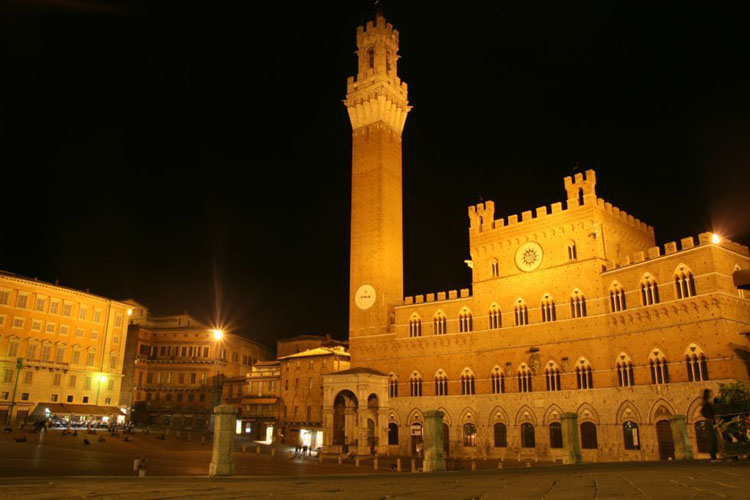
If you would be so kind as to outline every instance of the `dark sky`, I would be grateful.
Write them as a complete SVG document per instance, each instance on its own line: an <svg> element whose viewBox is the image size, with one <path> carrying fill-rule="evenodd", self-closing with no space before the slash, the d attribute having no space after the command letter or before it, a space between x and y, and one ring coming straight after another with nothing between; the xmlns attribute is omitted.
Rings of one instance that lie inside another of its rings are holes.
<svg viewBox="0 0 750 500"><path fill-rule="evenodd" d="M0 8L0 161L2 166L0 268L116 298L134 297L159 313L188 311L205 320L220 316L238 331L268 343L282 336L327 332L344 339L347 325L350 153L350 128L344 106L345 81L355 70L355 28L372 8L366 1L314 2L15 0ZM385 13L401 34L400 76L408 83L413 110L404 130L404 189L406 294L414 294L469 285L466 207L483 197L495 201L498 218L564 199L562 179L576 163L598 171L598 195L655 226L659 243L713 229L747 245L750 241L750 35L747 2L516 1L470 2L386 2Z"/></svg>

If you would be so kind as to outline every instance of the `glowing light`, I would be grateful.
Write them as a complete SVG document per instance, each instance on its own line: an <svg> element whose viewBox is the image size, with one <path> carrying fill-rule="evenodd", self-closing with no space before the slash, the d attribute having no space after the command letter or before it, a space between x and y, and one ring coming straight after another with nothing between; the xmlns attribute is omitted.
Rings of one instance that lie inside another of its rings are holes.
<svg viewBox="0 0 750 500"><path fill-rule="evenodd" d="M108 379L106 375L100 375L99 380L102 383L106 382Z"/></svg>
<svg viewBox="0 0 750 500"><path fill-rule="evenodd" d="M222 339L224 335L224 333L222 330L218 329L213 329L215 330L211 330L214 340L218 340L217 341Z"/></svg>
<svg viewBox="0 0 750 500"><path fill-rule="evenodd" d="M127 315L130 316L132 316L133 311L132 308L129 308L127 311Z"/></svg>
<svg viewBox="0 0 750 500"><path fill-rule="evenodd" d="M719 235L713 232L711 240L713 244L719 244L721 241L721 239Z"/></svg>

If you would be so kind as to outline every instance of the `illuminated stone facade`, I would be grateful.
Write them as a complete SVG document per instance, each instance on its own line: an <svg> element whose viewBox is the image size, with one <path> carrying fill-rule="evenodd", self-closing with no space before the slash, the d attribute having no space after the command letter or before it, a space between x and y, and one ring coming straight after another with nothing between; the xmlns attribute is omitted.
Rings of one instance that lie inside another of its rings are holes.
<svg viewBox="0 0 750 500"><path fill-rule="evenodd" d="M139 309L144 307L132 301L134 323L130 325L126 364L126 378L132 383L123 390L123 400L128 401L132 409L131 420L140 425L191 430L207 430L211 417L211 409L221 402L223 379L241 376L251 371L252 364L259 360L265 360L271 357L271 349L239 336L224 332L219 336L210 328L186 314L153 318L146 314L140 314Z"/></svg>
<svg viewBox="0 0 750 500"><path fill-rule="evenodd" d="M12 405L11 423L16 423L44 418L46 413L59 417L95 419L120 415L118 406L127 331L128 305L81 291L7 273L0 272L0 425L5 423Z"/></svg>
<svg viewBox="0 0 750 500"><path fill-rule="evenodd" d="M342 436L327 443L327 451L338 452L357 446L358 452L417 453L420 447L419 430L425 410L443 410L449 456L562 459L561 414L577 414L583 461L665 458L674 454L668 417L681 414L687 417L689 439L696 456L705 456L705 434L699 411L699 398L704 387L716 391L722 382L749 378L747 364L750 300L732 283L735 270L750 268L749 248L706 233L656 247L653 228L597 197L595 173L591 170L564 179L565 200L519 214L497 219L491 200L468 208L472 288L402 298L401 227L400 131L372 100L370 119L351 118L354 136L350 305L350 345L353 368L372 371L348 381L338 375L328 377L325 390L326 428ZM352 94L398 96L399 109L407 111L405 85L378 62L379 50L396 54L398 35L381 17L357 33L359 68L357 82L349 81L347 103L351 110ZM377 442L369 449L362 446L362 436ZM355 414L353 424L340 415ZM369 64L374 49L375 65Z"/></svg>

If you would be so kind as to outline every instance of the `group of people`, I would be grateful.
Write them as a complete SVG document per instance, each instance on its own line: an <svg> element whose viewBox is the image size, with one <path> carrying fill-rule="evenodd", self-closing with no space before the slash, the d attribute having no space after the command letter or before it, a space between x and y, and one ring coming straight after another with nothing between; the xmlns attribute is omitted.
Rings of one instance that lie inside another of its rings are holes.
<svg viewBox="0 0 750 500"><path fill-rule="evenodd" d="M302 458L312 456L312 447L305 445L301 446L296 444L294 453L292 458Z"/></svg>

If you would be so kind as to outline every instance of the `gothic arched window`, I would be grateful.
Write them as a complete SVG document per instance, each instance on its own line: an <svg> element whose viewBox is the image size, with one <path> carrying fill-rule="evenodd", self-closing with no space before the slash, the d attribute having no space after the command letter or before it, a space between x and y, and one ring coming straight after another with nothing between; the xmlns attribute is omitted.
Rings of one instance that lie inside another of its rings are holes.
<svg viewBox="0 0 750 500"><path fill-rule="evenodd" d="M459 315L459 330L461 333L465 333L473 331L473 317L471 311L467 308L463 308Z"/></svg>
<svg viewBox="0 0 750 500"><path fill-rule="evenodd" d="M505 392L504 375L497 365L491 372L491 378L492 394L500 394Z"/></svg>
<svg viewBox="0 0 750 500"><path fill-rule="evenodd" d="M679 265L674 274L675 284L675 295L677 299L689 298L697 294L696 293L694 279L692 272L684 265Z"/></svg>
<svg viewBox="0 0 750 500"><path fill-rule="evenodd" d="M709 380L707 360L702 350L694 344L691 344L685 353L686 369L687 369L688 381L705 381Z"/></svg>
<svg viewBox="0 0 750 500"><path fill-rule="evenodd" d="M531 372L525 363L520 365L517 373L518 385L518 392L532 392L532 377Z"/></svg>
<svg viewBox="0 0 750 500"><path fill-rule="evenodd" d="M561 386L560 371L558 367L554 361L550 361L545 368L546 391L557 391L561 390Z"/></svg>
<svg viewBox="0 0 750 500"><path fill-rule="evenodd" d="M418 314L414 313L411 317L409 321L409 329L410 337L421 337L422 333L421 323L421 319Z"/></svg>
<svg viewBox="0 0 750 500"><path fill-rule="evenodd" d="M519 298L516 302L514 309L515 315L515 326L519 326L528 325L528 310L526 305L523 299Z"/></svg>
<svg viewBox="0 0 750 500"><path fill-rule="evenodd" d="M571 311L571 318L579 318L587 316L586 303L585 298L579 289L575 289L572 294L570 299Z"/></svg>
<svg viewBox="0 0 750 500"><path fill-rule="evenodd" d="M388 387L389 385L389 396L392 397L398 397L398 382L396 376L392 372L389 376Z"/></svg>
<svg viewBox="0 0 750 500"><path fill-rule="evenodd" d="M545 294L541 302L542 321L547 322L556 321L556 308L554 300L550 296L549 294Z"/></svg>
<svg viewBox="0 0 750 500"><path fill-rule="evenodd" d="M499 307L493 303L489 310L489 329L499 329L501 326L501 313Z"/></svg>
<svg viewBox="0 0 750 500"><path fill-rule="evenodd" d="M442 335L447 333L447 321L445 316L442 311L438 311L435 315L433 319L434 335Z"/></svg>
<svg viewBox="0 0 750 500"><path fill-rule="evenodd" d="M609 291L610 303L610 308L611 312L617 312L622 311L626 309L626 303L625 292L622 286L618 282L614 282L610 287Z"/></svg>
<svg viewBox="0 0 750 500"><path fill-rule="evenodd" d="M634 370L633 365L629 357L624 353L620 353L616 362L616 367L618 378L618 386L625 387L634 385Z"/></svg>
<svg viewBox="0 0 750 500"><path fill-rule="evenodd" d="M461 395L475 395L475 377L469 368L465 369L460 378L461 382Z"/></svg>
<svg viewBox="0 0 750 500"><path fill-rule="evenodd" d="M435 383L435 396L444 396L448 395L448 378L442 370L439 370L436 374L434 379Z"/></svg>
<svg viewBox="0 0 750 500"><path fill-rule="evenodd" d="M656 349L651 353L649 360L649 365L651 374L652 384L668 384L669 380L668 363L666 358L660 350Z"/></svg>
<svg viewBox="0 0 750 500"><path fill-rule="evenodd" d="M410 380L410 397L421 397L422 393L423 381L421 375L416 371L411 374Z"/></svg>
<svg viewBox="0 0 750 500"><path fill-rule="evenodd" d="M585 358L581 358L576 365L576 370L577 387L582 390L589 389L593 389L593 372L590 364Z"/></svg>
<svg viewBox="0 0 750 500"><path fill-rule="evenodd" d="M659 291L657 282L650 274L646 273L641 279L640 287L641 293L641 301L643 306L647 306L659 303Z"/></svg>

